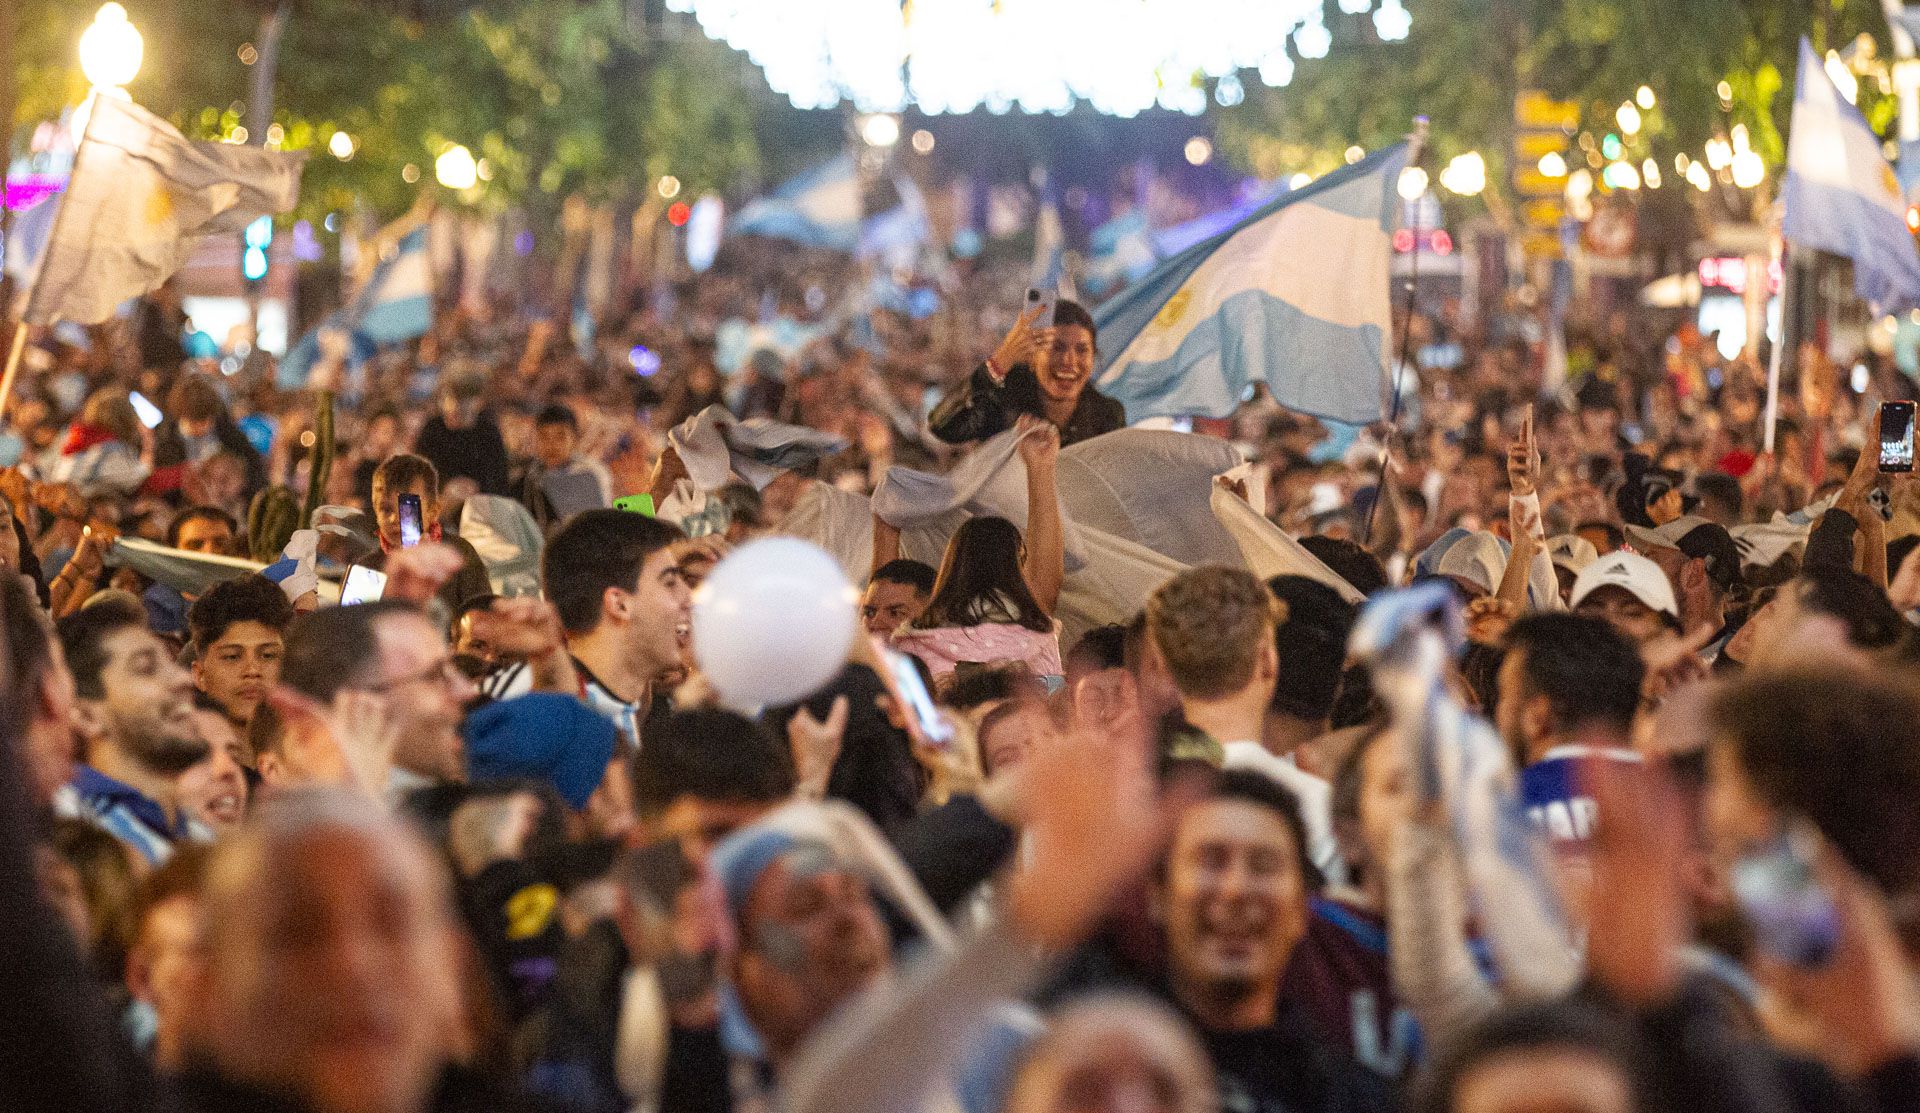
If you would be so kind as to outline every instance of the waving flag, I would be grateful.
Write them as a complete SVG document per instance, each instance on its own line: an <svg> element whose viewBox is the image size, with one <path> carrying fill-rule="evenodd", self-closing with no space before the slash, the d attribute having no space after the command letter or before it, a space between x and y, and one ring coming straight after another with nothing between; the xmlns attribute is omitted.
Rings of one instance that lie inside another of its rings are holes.
<svg viewBox="0 0 1920 1113"><path fill-rule="evenodd" d="M857 171L852 155L844 155L784 183L773 194L750 201L727 229L733 235L755 235L787 240L804 245L852 253L861 245L862 194Z"/></svg>
<svg viewBox="0 0 1920 1113"><path fill-rule="evenodd" d="M45 324L60 320L89 325L106 319L126 300L155 289L185 263L202 235L239 232L258 217L289 211L297 202L304 155L220 143L191 141L169 124L129 101L98 94L76 158L74 172L59 205L25 314L27 324Z"/></svg>
<svg viewBox="0 0 1920 1113"><path fill-rule="evenodd" d="M1792 244L1846 256L1853 261L1857 293L1884 314L1920 307L1920 254L1905 223L1907 206L1896 178L1881 153L1881 144L1855 106L1847 102L1803 37L1791 125L1783 200L1783 235Z"/></svg>
<svg viewBox="0 0 1920 1113"><path fill-rule="evenodd" d="M1158 260L1153 234L1144 211L1136 209L1109 220L1090 233L1086 280L1087 288L1097 296L1113 290L1131 280L1142 278L1151 272Z"/></svg>
<svg viewBox="0 0 1920 1113"><path fill-rule="evenodd" d="M1314 416L1357 424L1381 419L1386 375L1386 342L1391 329L1389 270L1399 176L1408 156L1403 143L1279 197L1235 226L1189 248L1101 307L1097 316L1105 361L1098 378L1099 389L1125 404L1129 422L1155 416L1227 416L1255 384L1265 382L1279 404Z"/></svg>
<svg viewBox="0 0 1920 1113"><path fill-rule="evenodd" d="M412 213L382 230L368 250L379 252L379 260L348 306L333 313L290 348L280 365L275 381L282 390L300 389L320 354L319 335L322 329L341 329L349 335L349 363L361 363L381 346L404 342L424 335L431 328L433 312L433 275L429 252L429 223L424 213Z"/></svg>

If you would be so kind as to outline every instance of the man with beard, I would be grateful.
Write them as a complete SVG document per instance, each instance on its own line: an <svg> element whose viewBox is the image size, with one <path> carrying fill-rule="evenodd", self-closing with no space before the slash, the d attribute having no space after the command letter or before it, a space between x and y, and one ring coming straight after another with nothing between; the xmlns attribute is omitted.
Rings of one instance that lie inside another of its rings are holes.
<svg viewBox="0 0 1920 1113"><path fill-rule="evenodd" d="M151 865L163 864L179 840L209 841L212 835L181 806L180 776L207 756L208 744L201 738L193 712L193 680L148 626L140 609L107 603L88 607L62 620L56 629L78 693L73 717L81 742L82 763L76 766L72 782L81 812L140 854Z"/></svg>

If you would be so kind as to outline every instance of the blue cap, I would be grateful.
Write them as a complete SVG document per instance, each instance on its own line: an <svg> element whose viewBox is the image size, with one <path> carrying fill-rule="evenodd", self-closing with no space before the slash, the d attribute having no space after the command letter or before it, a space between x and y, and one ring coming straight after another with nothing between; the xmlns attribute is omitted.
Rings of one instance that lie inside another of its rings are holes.
<svg viewBox="0 0 1920 1113"><path fill-rule="evenodd" d="M614 753L618 735L613 723L573 696L557 693L533 693L485 705L467 716L462 726L469 779L535 778L551 784L572 808L582 809L600 784Z"/></svg>

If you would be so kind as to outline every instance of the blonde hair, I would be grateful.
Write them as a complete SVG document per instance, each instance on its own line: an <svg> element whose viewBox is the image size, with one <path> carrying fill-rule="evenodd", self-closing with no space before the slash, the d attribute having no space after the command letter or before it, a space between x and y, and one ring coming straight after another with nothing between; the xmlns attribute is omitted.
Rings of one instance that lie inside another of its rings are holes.
<svg viewBox="0 0 1920 1113"><path fill-rule="evenodd" d="M1263 641L1271 641L1278 616L1277 600L1261 581L1245 570L1210 565L1185 571L1157 588L1147 604L1148 632L1182 695L1205 699L1227 696L1245 686L1251 678Z"/></svg>

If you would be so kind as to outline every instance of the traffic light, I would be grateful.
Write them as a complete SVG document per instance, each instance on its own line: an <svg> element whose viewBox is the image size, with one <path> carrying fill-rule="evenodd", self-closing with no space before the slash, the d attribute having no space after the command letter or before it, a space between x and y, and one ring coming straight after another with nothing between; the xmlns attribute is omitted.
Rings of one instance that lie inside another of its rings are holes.
<svg viewBox="0 0 1920 1113"><path fill-rule="evenodd" d="M271 216L262 216L247 226L243 233L242 275L249 283L259 283L266 278L269 268L269 252L273 236L273 224Z"/></svg>

